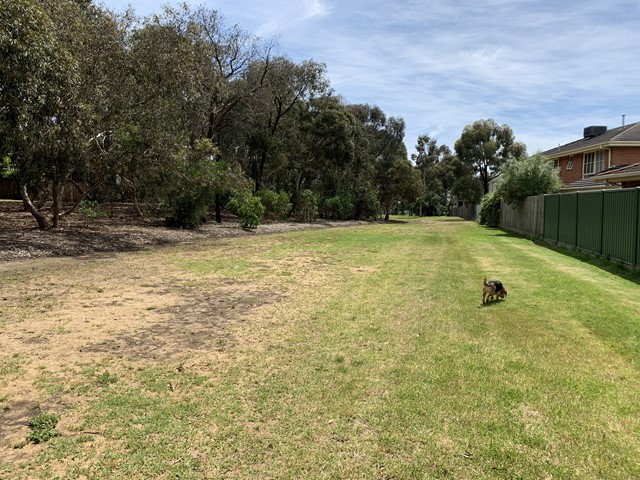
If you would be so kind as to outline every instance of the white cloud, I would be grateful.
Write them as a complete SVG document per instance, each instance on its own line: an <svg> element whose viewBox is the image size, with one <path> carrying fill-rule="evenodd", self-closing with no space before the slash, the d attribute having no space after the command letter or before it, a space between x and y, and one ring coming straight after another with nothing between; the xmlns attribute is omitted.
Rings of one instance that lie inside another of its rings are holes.
<svg viewBox="0 0 640 480"><path fill-rule="evenodd" d="M220 10L229 23L237 23L244 29L265 37L278 34L282 53L298 61L311 58L326 63L333 88L350 102L377 104L389 115L404 117L407 127L406 143L411 151L419 134L429 133L452 147L466 124L481 118L493 118L512 127L517 138L527 142L530 151L549 148L579 138L583 127L592 124L619 125L621 114L627 114L627 123L640 120L640 92L637 86L640 68L635 51L640 21L638 0L612 0L605 2L568 0L561 2L553 0L445 0L438 2L419 0L399 0L393 3L383 0L277 0L266 2L254 0L209 0L206 5ZM146 0L131 0L135 7ZM104 0L114 6L119 0Z"/></svg>

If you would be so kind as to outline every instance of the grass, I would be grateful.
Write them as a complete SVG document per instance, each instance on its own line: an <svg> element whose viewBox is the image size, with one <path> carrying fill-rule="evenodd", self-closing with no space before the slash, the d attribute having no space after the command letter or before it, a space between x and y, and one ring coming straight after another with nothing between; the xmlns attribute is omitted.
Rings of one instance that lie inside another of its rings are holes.
<svg viewBox="0 0 640 480"><path fill-rule="evenodd" d="M182 270L189 284L204 290L237 282L250 292L267 288L278 293L273 304L229 327L234 340L223 358L201 353L185 354L184 367L161 361L151 365L125 361L84 370L76 380L90 400L72 434L51 438L38 458L15 465L0 465L0 478L52 478L54 470L59 478L197 478L502 479L506 478L621 479L640 478L640 288L635 281L516 237L466 222L402 219L404 223L311 231L229 242L199 250L164 250L147 256L145 261L165 262ZM480 308L482 277L500 277L509 291L507 299ZM60 382L55 379L38 385L52 394L60 394ZM19 364L5 360L4 375L20 375ZM99 432L98 439L81 432Z"/></svg>

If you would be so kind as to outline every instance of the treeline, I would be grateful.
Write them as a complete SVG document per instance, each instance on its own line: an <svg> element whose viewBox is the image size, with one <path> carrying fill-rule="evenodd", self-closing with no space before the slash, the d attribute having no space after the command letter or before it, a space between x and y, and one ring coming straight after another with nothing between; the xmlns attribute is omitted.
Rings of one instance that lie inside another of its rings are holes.
<svg viewBox="0 0 640 480"><path fill-rule="evenodd" d="M22 197L42 228L54 227L72 209L62 210L60 191L74 184L87 199L132 201L138 208L152 204L174 225L195 227L210 207L221 221L221 210L230 204L251 219L263 214L362 218L386 214L400 201L413 201L420 196L420 180L406 156L403 119L388 116L377 106L346 104L331 88L324 64L310 60L297 63L277 53L275 42L254 37L236 26L227 26L218 11L186 4L140 19L131 11L121 14L109 12L87 0L13 0L0 5L1 147L7 168L20 182ZM54 206L40 209L35 199L49 196Z"/></svg>
<svg viewBox="0 0 640 480"><path fill-rule="evenodd" d="M76 188L83 199L130 202L140 211L151 208L173 225L190 228L198 226L210 211L220 223L225 208L238 215L245 226L255 226L264 218L298 217L305 220L318 216L337 219L387 218L392 211L409 211L424 215L445 214L453 197L469 203L477 203L498 161L514 155L512 130L487 119L466 128L456 146L456 155L426 135L419 138L410 162L403 140L405 128L404 119L386 115L378 106L348 104L331 88L325 65L311 60L296 63L278 52L274 40L263 40L225 22L220 12L200 6L165 7L161 12L141 19L132 11L113 13L88 0L15 0L0 2L0 174L19 180L21 196L41 228L55 227L79 205L62 205L61 194L64 188ZM479 143L487 150L480 158L474 148Z"/></svg>

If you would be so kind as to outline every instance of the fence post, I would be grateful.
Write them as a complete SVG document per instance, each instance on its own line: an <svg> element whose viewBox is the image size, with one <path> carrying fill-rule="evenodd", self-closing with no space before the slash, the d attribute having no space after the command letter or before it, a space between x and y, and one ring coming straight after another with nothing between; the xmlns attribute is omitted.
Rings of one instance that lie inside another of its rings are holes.
<svg viewBox="0 0 640 480"><path fill-rule="evenodd" d="M601 196L601 223L600 242L598 250L598 254L601 256L603 255L604 235L604 228L605 208L604 210L605 204L605 190L600 190Z"/></svg>
<svg viewBox="0 0 640 480"><path fill-rule="evenodd" d="M640 265L640 258L638 258L638 244L640 244L640 187L636 187L636 206L637 204L635 221L636 223L636 240L633 246L633 264L637 266Z"/></svg>
<svg viewBox="0 0 640 480"><path fill-rule="evenodd" d="M559 242L559 236L560 216L560 198L558 195L557 209L557 213L556 232L556 240L555 238L556 244Z"/></svg>
<svg viewBox="0 0 640 480"><path fill-rule="evenodd" d="M573 245L576 250L577 250L578 240L578 223L580 204L580 200L581 192L577 192L576 200L575 221L575 232Z"/></svg>

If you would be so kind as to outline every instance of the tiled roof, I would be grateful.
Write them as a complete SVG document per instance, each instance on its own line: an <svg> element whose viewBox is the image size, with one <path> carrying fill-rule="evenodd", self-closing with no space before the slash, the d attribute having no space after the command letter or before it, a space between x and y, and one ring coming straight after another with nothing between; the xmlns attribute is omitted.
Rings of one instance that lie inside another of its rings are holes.
<svg viewBox="0 0 640 480"><path fill-rule="evenodd" d="M602 183L597 183L592 177L588 177L563 186L560 191L561 193L566 192L576 191L591 190L596 189L601 190L605 188L613 188L609 186Z"/></svg>
<svg viewBox="0 0 640 480"><path fill-rule="evenodd" d="M579 150L583 150L603 144L611 144L629 142L640 142L640 121L632 124L611 129L597 136L589 138L582 138L573 142L545 151L544 154L551 157L556 157L564 153Z"/></svg>
<svg viewBox="0 0 640 480"><path fill-rule="evenodd" d="M610 168L600 172L593 177L597 181L605 181L609 179L624 177L631 177L635 178L636 177L640 178L640 163L637 163L629 165L621 165Z"/></svg>

